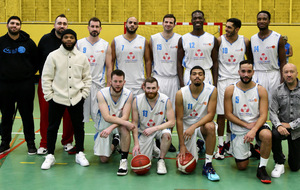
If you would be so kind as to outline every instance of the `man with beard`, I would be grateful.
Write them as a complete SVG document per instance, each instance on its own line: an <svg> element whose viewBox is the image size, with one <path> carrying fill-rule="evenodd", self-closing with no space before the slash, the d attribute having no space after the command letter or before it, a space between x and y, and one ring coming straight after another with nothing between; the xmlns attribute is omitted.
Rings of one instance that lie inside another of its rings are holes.
<svg viewBox="0 0 300 190"><path fill-rule="evenodd" d="M231 137L231 143L230 150L235 159L238 170L245 170L249 163L249 157L251 156L250 147L250 142L256 141L260 146L260 154L261 152L260 162L257 169L257 178L263 183L271 183L271 179L266 171L266 167L271 150L272 140L272 134L269 127L266 123L268 112L268 94L265 88L252 81L252 77L254 73L253 67L253 63L248 60L240 62L239 72L240 81L226 88L224 96L224 103L225 115L230 123L230 128L232 132Z"/></svg>
<svg viewBox="0 0 300 190"><path fill-rule="evenodd" d="M97 115L97 121L99 121L95 127L96 129L96 133L94 137L95 144L94 147L94 155L100 156L100 161L104 163L109 161L112 152L111 143L113 135L112 131L117 128L121 136L121 155L120 166L118 170L117 174L122 176L127 175L128 171L128 165L127 161L130 145L130 139L131 141L130 132L136 127L128 121L130 115L132 99L132 93L127 88L123 88L125 81L125 75L123 71L119 70L114 70L111 75L110 87L102 88L97 94L98 104L100 111Z"/></svg>
<svg viewBox="0 0 300 190"><path fill-rule="evenodd" d="M205 82L217 86L218 68L218 46L217 39L212 35L208 33L203 30L203 25L205 21L204 14L201 10L197 10L192 13L192 17L191 21L193 25L193 31L184 35L179 39L178 44L178 51L177 68L180 85L182 88L184 85L188 85L192 82L189 79L189 75L191 68L197 65L202 67L206 73ZM184 76L183 73L183 67L185 67Z"/></svg>
<svg viewBox="0 0 300 190"><path fill-rule="evenodd" d="M143 87L144 93L139 95L134 99L132 109L132 122L136 127L133 132L134 146L132 152L133 155L144 154L150 158L150 160L152 159L153 147L154 149L153 139L157 139L160 140L160 154L157 163L157 174L166 174L167 172L164 159L167 153L171 143L171 132L170 128L173 128L175 124L175 115L172 107L172 103L167 96L163 94L158 92L159 89L158 82L154 77L150 77L145 80Z"/></svg>
<svg viewBox="0 0 300 190"><path fill-rule="evenodd" d="M7 26L8 32L4 36L0 37L0 108L2 115L2 122L1 126L2 130L2 141L0 147L0 154L10 151L10 147L11 135L16 108L15 104L16 104L21 116L23 124L25 139L27 143L28 151L28 155L36 154L36 149L34 141L35 139L33 114L34 94L35 87L34 84L34 76L38 69L37 56L37 49L36 45L27 33L21 30L21 19L16 16L11 16L7 22Z"/></svg>
<svg viewBox="0 0 300 190"><path fill-rule="evenodd" d="M173 32L173 28L175 27L176 23L176 17L172 14L166 14L163 19L163 32L152 35L149 43L150 45L150 51L151 57L153 61L153 75L158 81L160 85L159 92L163 93L169 97L172 104L174 110L175 107L175 95L179 88L179 82L177 74L177 57L178 41L181 35ZM172 152L176 152L176 149L171 143L169 151Z"/></svg>
<svg viewBox="0 0 300 190"><path fill-rule="evenodd" d="M252 79L257 83L261 84L268 92L268 99L270 103L272 99L272 95L274 91L283 80L281 73L283 67L286 63L285 46L284 41L282 36L276 32L268 29L270 23L271 17L270 13L267 11L260 11L257 15L257 27L259 28L259 32L251 37L251 48L253 56L254 69L255 73Z"/></svg>
<svg viewBox="0 0 300 190"><path fill-rule="evenodd" d="M108 42L100 38L99 35L102 29L101 22L98 18L94 17L89 20L88 25L88 30L90 34L87 38L85 38L78 40L77 45L78 50L84 53L87 57L90 64L90 71L92 79L92 84L90 94L85 101L84 106L84 122L89 122L90 114L92 119L97 126L96 116L99 109L97 99L97 92L101 89L105 87L105 71L107 67L106 75L107 79L107 86L111 85L110 84L112 68L111 61L111 49Z"/></svg>
<svg viewBox="0 0 300 190"><path fill-rule="evenodd" d="M44 35L39 42L38 46L39 58L39 65L40 63L39 72L41 76L45 61L49 53L59 48L61 44L61 35L63 31L67 29L68 24L66 16L63 14L57 16L55 20L54 27L50 33ZM48 119L49 103L44 99L44 95L42 89L41 80L40 78L38 88L38 93L40 112L40 134L41 136L40 147L37 151L37 154L47 154L47 129L49 125ZM73 140L73 128L69 114L67 110L66 110L63 117L63 131L62 138L61 142L64 147L64 150L67 151L71 150L73 148L72 144Z"/></svg>
<svg viewBox="0 0 300 190"><path fill-rule="evenodd" d="M203 169L202 174L206 176L209 180L214 181L220 180L220 178L213 168L212 163L214 148L215 148L216 138L215 131L216 125L213 120L216 111L217 97L217 91L214 86L204 82L205 78L205 71L202 67L198 66L194 66L190 71L190 84L180 89L176 94L176 123L180 149L180 153L178 154L178 158L180 161L185 158L185 153L190 152L195 158L198 162L198 153L196 143L196 138L199 137L205 140L206 151L205 158L205 164L203 165Z"/></svg>
<svg viewBox="0 0 300 190"><path fill-rule="evenodd" d="M288 164L291 170L297 172L300 168L300 154L299 150L300 144L300 102L299 98L300 96L300 85L299 81L297 77L298 75L297 68L294 64L288 63L283 67L283 75L284 81L274 92L272 101L270 107L270 119L273 125L272 134L272 147L273 157L276 164L274 169L271 174L272 177L280 177L284 172L284 168L285 156L282 150L282 140L287 140L288 144Z"/></svg>
<svg viewBox="0 0 300 190"><path fill-rule="evenodd" d="M111 44L112 54L112 67L113 69L116 62L116 68L122 70L126 75L126 82L125 87L132 91L134 96L138 95L138 94L142 93L141 87L145 78L144 69L144 64L146 69L146 76L149 77L151 76L151 63L149 45L147 40L142 36L136 34L138 27L138 21L135 17L131 17L127 19L126 26L126 34L120 35L114 38Z"/></svg>
<svg viewBox="0 0 300 190"><path fill-rule="evenodd" d="M45 158L45 160L40 169L49 169L55 162L54 153L57 134L62 117L66 108L68 109L74 129L74 133L76 142L76 162L82 166L86 166L90 165L83 152L84 144L84 134L83 111L83 107L84 99L88 97L90 91L91 83L90 68L89 63L85 55L79 51L74 47L77 40L77 35L72 29L66 29L61 35L62 45L56 50L50 53L46 60L42 75L42 86L45 100L49 102L49 125L47 133L47 142L48 154Z"/></svg>
<svg viewBox="0 0 300 190"><path fill-rule="evenodd" d="M217 87L218 93L217 110L218 118L217 116L218 130L218 140L219 144L217 153L215 154L215 158L220 160L224 159L225 151L229 151L230 143L230 133L229 124L227 121L227 129L226 140L227 141L223 142L223 138L225 125L224 106L224 94L226 87L238 81L239 79L238 71L239 69L239 63L245 59L245 53L247 57L249 57L250 49L250 43L248 39L241 35L237 35L242 25L240 20L236 18L231 18L227 20L225 30L226 33L218 38L219 49L218 56L219 69L218 72L218 82Z"/></svg>

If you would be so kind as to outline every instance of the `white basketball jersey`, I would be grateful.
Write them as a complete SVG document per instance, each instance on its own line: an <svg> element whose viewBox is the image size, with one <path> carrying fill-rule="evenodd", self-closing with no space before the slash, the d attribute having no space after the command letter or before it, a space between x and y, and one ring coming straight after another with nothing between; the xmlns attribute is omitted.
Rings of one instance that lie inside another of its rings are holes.
<svg viewBox="0 0 300 190"><path fill-rule="evenodd" d="M84 38L77 41L77 46L78 50L84 53L87 57L90 64L90 71L92 78L92 82L98 86L100 89L100 87L104 87L105 79L105 62L106 54L109 44L108 42L100 38L95 44L91 44L86 38Z"/></svg>
<svg viewBox="0 0 300 190"><path fill-rule="evenodd" d="M188 33L182 36L182 43L185 54L182 62L184 67L187 68L191 69L196 65L200 66L204 69L209 69L211 68L213 64L211 56L211 52L214 46L214 36L206 32L203 35L199 36L192 35L191 33Z"/></svg>
<svg viewBox="0 0 300 190"><path fill-rule="evenodd" d="M202 91L199 95L197 99L194 98L190 90L190 86L189 85L182 88L181 89L183 100L184 113L183 117L183 121L184 129L186 129L192 125L193 124L197 122L204 117L207 113L207 107L211 94L212 94L215 87L207 83L203 83L204 87Z"/></svg>
<svg viewBox="0 0 300 190"><path fill-rule="evenodd" d="M110 115L113 116L118 117L122 117L122 112L125 105L131 93L131 91L126 88L123 88L122 93L117 102L114 102L111 96L110 91L110 87L106 87L100 90L108 106L109 112ZM106 122L102 116L100 109L97 114L97 120L95 121L99 121L97 125L95 125L96 129L99 131L101 131L113 124L111 123Z"/></svg>
<svg viewBox="0 0 300 190"><path fill-rule="evenodd" d="M145 43L146 39L143 36L137 35L135 39L131 41L129 41L122 36L124 35L121 35L114 38L115 43L116 61L116 68L122 70L125 74L126 81L125 86L125 87L136 88L140 88L145 78L144 75L144 59Z"/></svg>
<svg viewBox="0 0 300 190"><path fill-rule="evenodd" d="M167 108L167 102L169 98L165 95L161 93L159 93L158 92L159 96L155 105L154 108L151 108L146 97L144 92L143 94L141 94L136 97L138 114L139 114L139 120L138 129L139 133L141 133L147 128L155 126L162 124L165 120Z"/></svg>
<svg viewBox="0 0 300 190"><path fill-rule="evenodd" d="M153 59L153 72L158 75L163 76L176 76L177 74L177 59L178 41L181 36L180 34L174 33L172 37L170 39L166 40L161 34L162 33L158 33L156 34L151 36L152 45Z"/></svg>
<svg viewBox="0 0 300 190"><path fill-rule="evenodd" d="M239 63L245 59L245 55L246 47L244 39L244 36L240 35L238 35L238 37L236 41L232 43L230 43L222 34L221 39L221 43L219 49L218 57L219 67L218 76L218 80L231 79L239 79L240 77L238 73L239 67Z"/></svg>
<svg viewBox="0 0 300 190"><path fill-rule="evenodd" d="M254 70L262 70L260 71L272 70L276 69L277 71L280 67L280 65L278 57L278 50L279 40L281 36L281 35L274 31L272 31L272 32L268 37L264 39L260 39L257 33L251 37L251 46L253 55L254 63Z"/></svg>
<svg viewBox="0 0 300 190"><path fill-rule="evenodd" d="M237 82L234 85L234 91L232 97L233 110L233 114L239 118L241 120L248 123L255 122L259 117L259 95L258 90L257 88L258 84L254 87L246 91L241 90L241 89L236 86ZM243 127L242 127L231 122L230 123L230 127L231 131L235 134L244 134L248 132L250 130Z"/></svg>

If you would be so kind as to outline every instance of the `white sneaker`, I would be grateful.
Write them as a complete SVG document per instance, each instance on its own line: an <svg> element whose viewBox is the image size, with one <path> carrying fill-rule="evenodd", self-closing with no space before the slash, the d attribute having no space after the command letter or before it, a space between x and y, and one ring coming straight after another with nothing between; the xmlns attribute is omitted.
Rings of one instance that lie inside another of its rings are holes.
<svg viewBox="0 0 300 190"><path fill-rule="evenodd" d="M225 157L225 156L219 153L219 149L215 154L215 156L214 154L215 159L219 160L223 160Z"/></svg>
<svg viewBox="0 0 300 190"><path fill-rule="evenodd" d="M160 154L160 149L156 146L155 142L154 144L153 147L154 145L153 149L153 153L152 153L154 158L159 158Z"/></svg>
<svg viewBox="0 0 300 190"><path fill-rule="evenodd" d="M76 154L76 158L75 159L76 163L80 164L82 166L89 166L89 162L86 158L84 153L80 151L80 152Z"/></svg>
<svg viewBox="0 0 300 190"><path fill-rule="evenodd" d="M41 168L41 169L45 170L50 169L53 164L54 166L55 160L55 158L53 154L47 154L49 155L45 156L45 160L42 165Z"/></svg>
<svg viewBox="0 0 300 190"><path fill-rule="evenodd" d="M69 144L63 145L64 151L68 152L70 150L74 147L73 146L71 143L67 143Z"/></svg>
<svg viewBox="0 0 300 190"><path fill-rule="evenodd" d="M48 153L46 152L48 152L46 148L42 147L40 147L37 151L38 156L39 155L44 155Z"/></svg>
<svg viewBox="0 0 300 190"><path fill-rule="evenodd" d="M167 171L164 160L162 159L160 159L157 163L157 173L160 174L166 174L167 172Z"/></svg>
<svg viewBox="0 0 300 190"><path fill-rule="evenodd" d="M275 164L275 168L274 169L271 173L271 176L274 178L279 178L281 175L282 174L285 172L284 169L284 164Z"/></svg>
<svg viewBox="0 0 300 190"><path fill-rule="evenodd" d="M127 159L121 159L120 161L120 165L118 170L117 175L122 176L123 176L127 175L128 171L128 164Z"/></svg>

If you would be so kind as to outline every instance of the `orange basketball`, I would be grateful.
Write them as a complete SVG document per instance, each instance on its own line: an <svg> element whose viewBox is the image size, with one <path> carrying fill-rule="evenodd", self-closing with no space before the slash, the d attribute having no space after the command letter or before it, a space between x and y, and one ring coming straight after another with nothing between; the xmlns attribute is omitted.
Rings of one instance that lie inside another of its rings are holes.
<svg viewBox="0 0 300 190"><path fill-rule="evenodd" d="M132 172L133 170L136 174L140 175L143 175L147 173L150 170L151 166L151 162L149 158L146 155L140 154L136 156L131 160L131 166Z"/></svg>
<svg viewBox="0 0 300 190"><path fill-rule="evenodd" d="M190 153L186 153L185 155L185 159L184 159L180 162L178 158L178 156L176 160L176 165L179 171L180 171L186 174L190 173L194 171L196 167L196 160L192 154Z"/></svg>

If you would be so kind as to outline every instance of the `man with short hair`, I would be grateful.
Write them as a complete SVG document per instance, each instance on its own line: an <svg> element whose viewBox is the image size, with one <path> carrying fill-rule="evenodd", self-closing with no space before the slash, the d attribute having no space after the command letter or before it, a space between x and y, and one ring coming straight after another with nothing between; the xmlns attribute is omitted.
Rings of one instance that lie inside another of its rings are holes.
<svg viewBox="0 0 300 190"><path fill-rule="evenodd" d="M217 110L218 136L218 149L215 155L215 159L223 160L225 157L225 151L229 152L230 142L230 135L229 122L227 122L227 131L225 143L223 139L225 125L224 106L224 94L226 87L238 81L239 79L238 71L239 69L239 63L245 59L245 54L248 58L250 55L250 44L249 40L245 37L238 34L242 24L240 20L236 18L231 18L226 21L225 31L226 33L218 38L219 47L218 58L219 68L218 73L218 82L217 86L218 94Z"/></svg>
<svg viewBox="0 0 300 190"><path fill-rule="evenodd" d="M96 126L97 124L96 119L97 113L99 109L97 99L97 92L101 89L105 87L105 71L107 67L106 75L107 79L107 86L110 86L112 68L111 65L111 49L108 42L99 37L99 35L102 29L101 22L98 18L94 17L89 20L88 25L89 36L85 38L78 40L77 45L78 50L84 53L87 57L90 64L90 71L92 79L92 84L90 94L86 99L84 105L84 122L89 122L90 115Z"/></svg>
<svg viewBox="0 0 300 190"><path fill-rule="evenodd" d="M284 173L284 169L285 157L282 151L282 140L288 140L288 164L292 172L293 171L298 171L300 168L300 154L299 150L300 146L300 99L299 101L300 93L300 86L298 78L297 79L298 74L297 69L295 65L288 62L283 68L283 74L284 81L274 92L272 101L269 109L270 113L270 119L272 123L273 127L272 132L272 148L273 156L275 163L275 167L271 174L272 177L278 178Z"/></svg>
<svg viewBox="0 0 300 190"><path fill-rule="evenodd" d="M224 96L224 102L225 116L230 123L230 128L232 132L231 137L231 143L230 150L235 159L236 165L239 170L245 170L249 163L249 157L251 156L250 147L250 142L256 141L260 146L260 154L261 152L260 162L257 169L257 178L263 183L271 183L271 179L266 171L266 167L271 149L272 134L269 127L266 123L268 112L268 93L264 87L252 81L252 77L254 73L253 64L250 60L247 60L240 62L239 71L240 81L226 88Z"/></svg>
<svg viewBox="0 0 300 190"><path fill-rule="evenodd" d="M114 38L111 44L112 54L112 68L114 68L114 63L116 66L116 68L122 70L126 75L126 82L125 87L132 91L134 97L137 95L142 93L141 87L145 78L144 69L145 68L147 77L151 77L151 63L149 45L147 40L142 36L136 34L138 27L138 20L134 17L129 17L126 22L126 34L120 35Z"/></svg>
<svg viewBox="0 0 300 190"><path fill-rule="evenodd" d="M282 75L281 76L283 66L286 64L286 60L284 42L282 36L278 33L269 29L269 26L271 18L271 14L267 11L260 11L257 15L257 27L259 28L259 32L251 37L250 41L251 43L251 48L253 56L254 69L255 73L254 72L253 80L257 83L261 84L268 92L268 99L270 103L272 100L272 95L274 91L283 80Z"/></svg>
<svg viewBox="0 0 300 190"><path fill-rule="evenodd" d="M94 155L100 156L100 162L108 162L112 152L111 143L113 136L112 131L117 128L120 134L121 157L120 164L117 174L121 176L127 175L128 171L128 162L127 160L130 147L130 143L131 139L130 135L130 131L134 130L135 126L130 122L128 121L130 114L131 109L131 105L133 97L131 91L124 87L125 82L125 73L121 70L114 70L111 75L110 87L102 88L97 94L98 104L100 111L97 115L97 121L99 121L96 127L96 133L94 139L95 143L94 148Z"/></svg>
<svg viewBox="0 0 300 190"><path fill-rule="evenodd" d="M177 74L177 57L178 41L181 35L173 32L173 30L176 24L176 17L172 14L166 14L163 19L163 32L155 34L151 36L150 45L150 53L153 61L153 77L155 77L160 85L159 92L163 93L169 97L174 110L175 106L175 95L179 88L179 82ZM176 152L176 149L171 143L169 152Z"/></svg>
<svg viewBox="0 0 300 190"><path fill-rule="evenodd" d="M54 26L50 33L44 35L40 40L38 45L39 63L40 64L39 71L41 77L43 69L47 57L51 52L59 48L61 44L61 35L63 31L67 29L68 23L66 16L63 14L61 14L56 17L55 21ZM44 95L42 89L42 84L40 78L38 86L38 95L40 111L40 133L41 137L40 146L38 150L37 149L37 154L47 154L47 129L49 125L48 117L49 107L49 103L44 99ZM63 131L62 138L61 142L63 146L65 151L69 151L73 148L72 144L73 140L73 128L70 116L67 110L66 110L63 116Z"/></svg>
<svg viewBox="0 0 300 190"><path fill-rule="evenodd" d="M72 121L76 143L76 156L75 161L82 166L86 166L90 165L83 152L84 146L84 134L83 111L83 107L84 99L88 97L91 85L90 67L86 56L75 48L74 49L77 39L77 35L72 29L66 29L61 35L62 45L56 50L50 53L46 60L42 75L42 86L45 100L49 102L49 125L47 133L47 143L48 153L40 169L49 169L55 162L54 152L58 129L63 115L66 108L68 109Z"/></svg>
<svg viewBox="0 0 300 190"><path fill-rule="evenodd" d="M159 88L158 81L154 77L150 77L145 80L143 87L144 94L137 95L133 102L132 115L132 122L136 127L133 132L134 146L132 152L134 156L140 153L144 154L150 158L150 160L152 159L153 147L154 149L153 139L157 139L160 140L160 154L157 163L157 174L166 174L167 172L164 159L167 153L171 143L171 132L170 128L173 128L175 124L175 115L172 106L171 102L167 96L163 94L158 92Z"/></svg>
<svg viewBox="0 0 300 190"><path fill-rule="evenodd" d="M288 43L288 38L287 36L283 36L285 47L286 59L286 63L289 63L289 58L293 56L293 50L292 45Z"/></svg>
<svg viewBox="0 0 300 190"><path fill-rule="evenodd" d="M202 67L206 72L205 82L217 86L218 68L218 46L217 39L212 35L208 33L203 30L203 25L205 21L204 14L201 10L197 10L191 13L192 18L191 21L193 25L193 31L184 35L179 39L178 44L178 52L177 67L180 86L188 85L192 82L189 79L189 75L190 71L193 67L197 65ZM183 68L185 67L184 76L183 73Z"/></svg>
<svg viewBox="0 0 300 190"><path fill-rule="evenodd" d="M34 81L34 76L38 69L37 54L37 46L27 33L21 30L21 19L17 16L12 16L8 19L7 24L8 33L0 37L0 108L2 115L1 126L2 130L0 150L0 155L10 151L10 145L12 128L15 114L18 108L20 113L23 125L25 139L27 143L28 151L28 155L36 154L34 125L33 115L34 93L35 88ZM15 104L17 104L17 109L15 105Z"/></svg>
<svg viewBox="0 0 300 190"><path fill-rule="evenodd" d="M217 91L214 86L204 82L205 78L205 71L202 67L198 66L194 66L190 71L190 84L182 88L177 92L176 97L176 123L180 149L180 153L178 154L178 158L180 161L185 158L185 153L190 152L195 158L198 162L198 153L196 143L197 137L200 137L205 140L206 151L205 158L205 163L203 166L203 170L202 174L206 176L209 180L214 181L220 180L220 178L213 168L212 163L213 154L215 146L216 141L216 137L215 132L216 125L213 120L216 111L217 97Z"/></svg>

